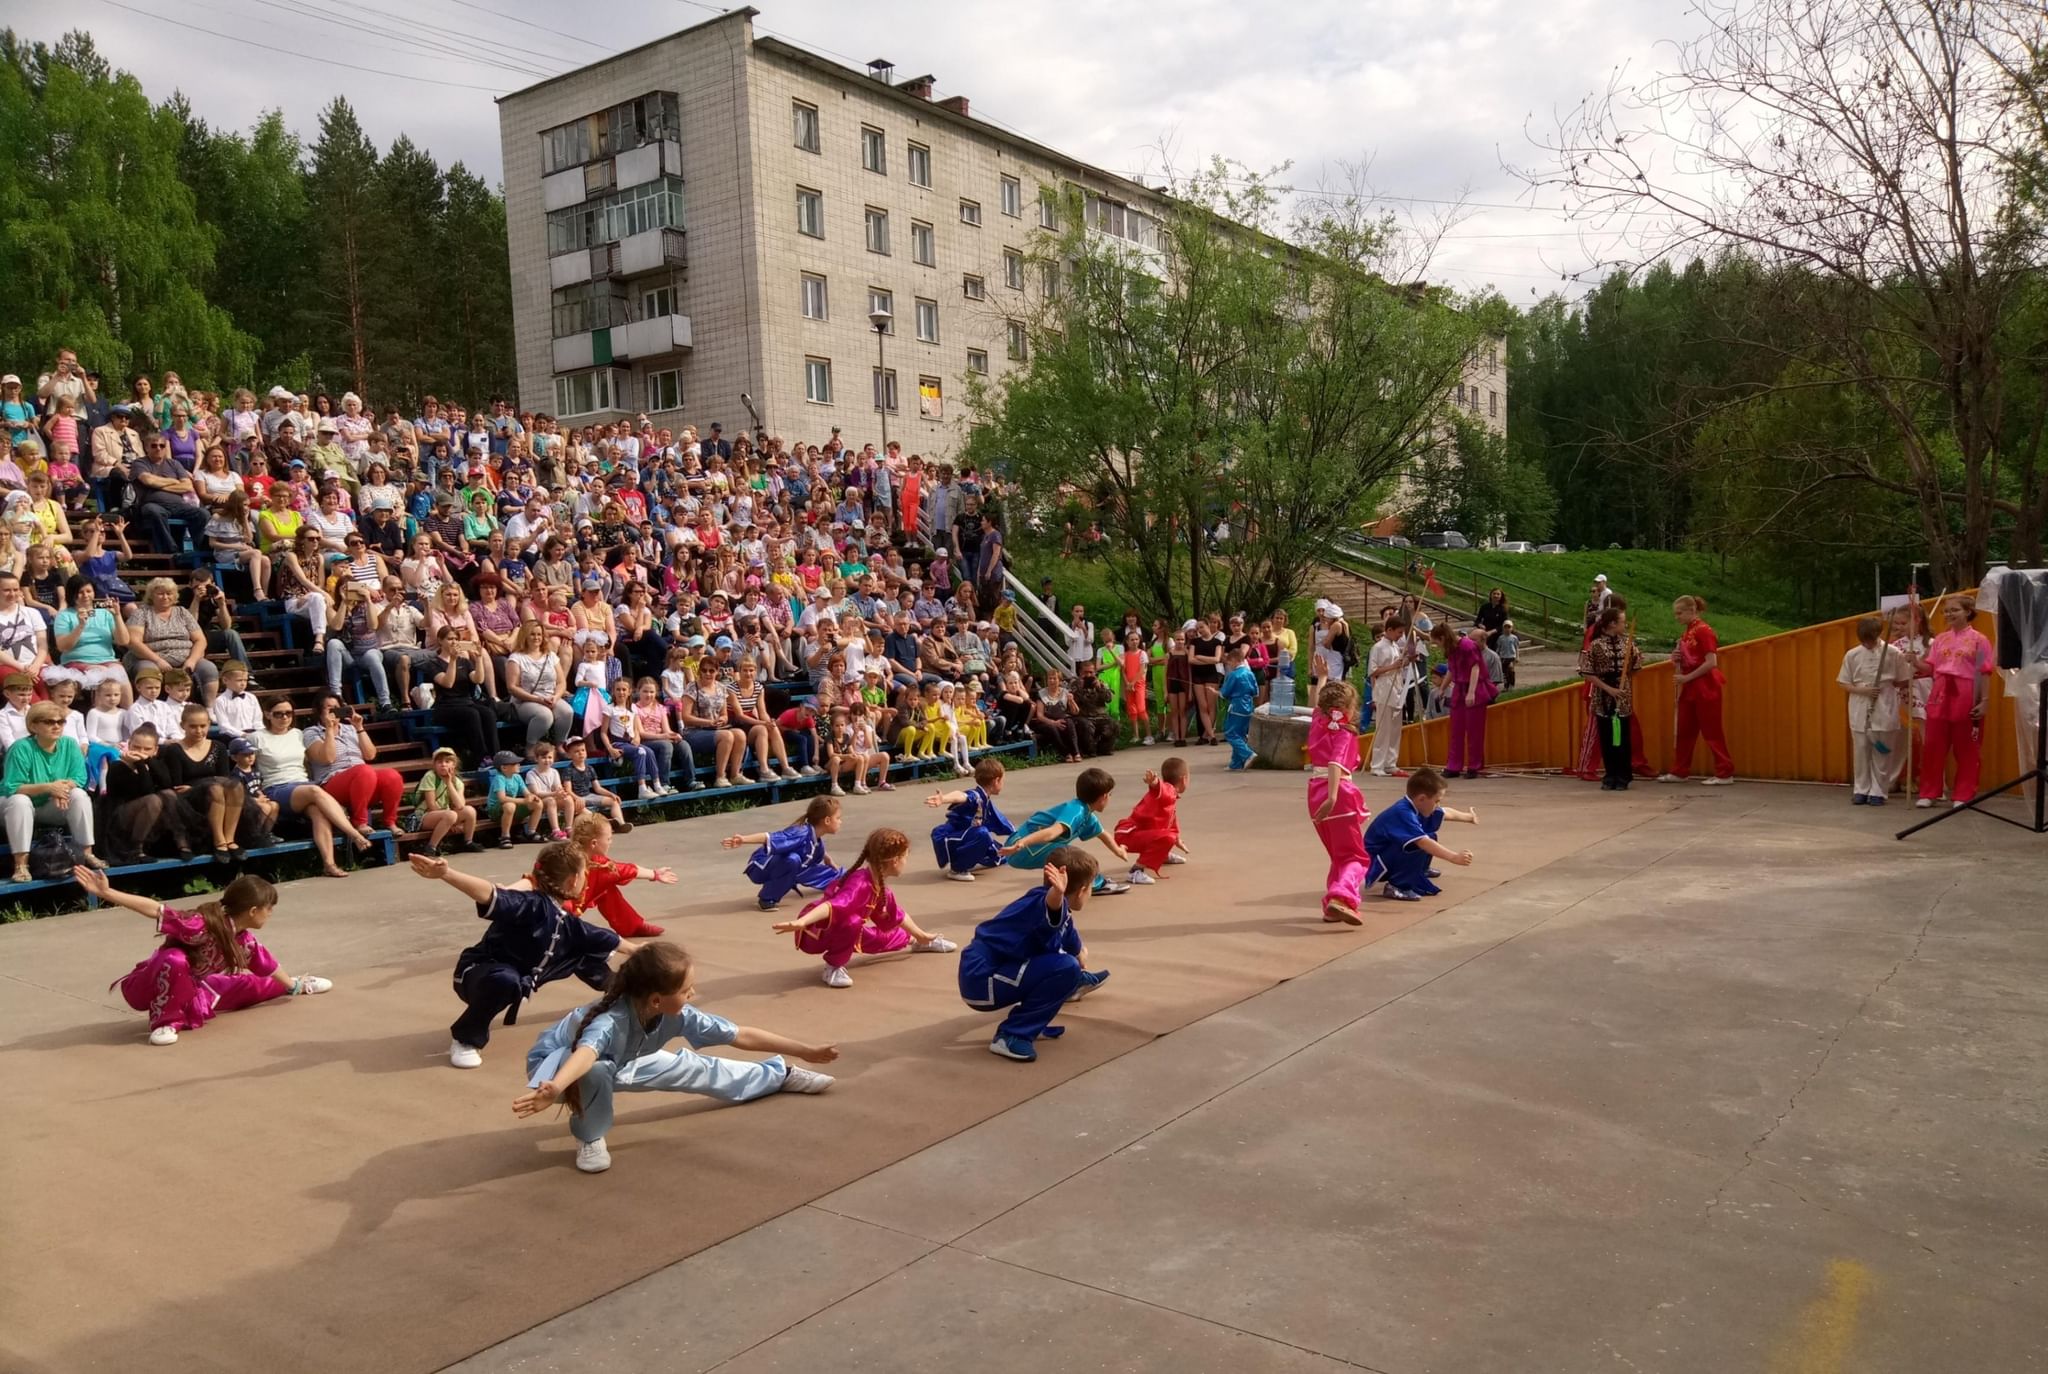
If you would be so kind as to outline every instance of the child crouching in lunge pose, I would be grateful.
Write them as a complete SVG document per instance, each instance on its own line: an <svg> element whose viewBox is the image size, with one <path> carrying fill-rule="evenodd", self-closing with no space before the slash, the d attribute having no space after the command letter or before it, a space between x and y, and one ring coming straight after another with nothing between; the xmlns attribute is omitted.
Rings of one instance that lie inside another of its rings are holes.
<svg viewBox="0 0 2048 1374"><path fill-rule="evenodd" d="M1131 853L1130 883L1147 885L1164 876L1163 867L1181 861L1172 853L1176 848L1185 849L1178 826L1177 801L1189 786L1188 765L1180 756L1165 759L1157 776L1148 769L1143 778L1148 790L1125 819L1117 824L1113 832L1116 843Z"/></svg>
<svg viewBox="0 0 2048 1374"><path fill-rule="evenodd" d="M1359 703L1356 691L1347 680L1331 680L1320 689L1309 731L1307 758L1315 774L1308 782L1307 803L1312 823L1330 861L1323 904L1324 921L1362 925L1359 904L1369 863L1364 833L1370 814L1361 794L1351 779L1361 762L1358 735L1353 723Z"/></svg>
<svg viewBox="0 0 2048 1374"><path fill-rule="evenodd" d="M937 861L947 878L971 883L976 869L996 866L1000 861L1000 844L1015 834L1015 828L995 805L994 798L1001 791L1007 771L1000 760L990 757L974 764L975 786L964 790L934 793L925 800L928 808L948 807L948 815L930 832Z"/></svg>
<svg viewBox="0 0 2048 1374"><path fill-rule="evenodd" d="M581 899L570 908L580 917L594 908L616 934L628 938L653 938L664 934L664 928L646 921L620 891L624 884L644 876L654 883L668 885L678 882L674 870L664 865L645 869L633 864L614 861L608 855L614 832L613 822L601 815L588 812L573 822L571 844L585 857L586 869Z"/></svg>
<svg viewBox="0 0 2048 1374"><path fill-rule="evenodd" d="M679 946L664 942L641 946L612 973L600 1000L573 1012L542 1033L527 1056L529 1092L515 1100L512 1110L520 1117L533 1116L560 1102L570 1106L570 1133L579 1142L575 1167L586 1173L604 1172L611 1164L605 1136L613 1121L615 1094L622 1092L688 1092L731 1102L746 1102L778 1092L820 1093L834 1082L830 1076L787 1064L782 1055L823 1064L838 1058L837 1045L813 1045L735 1023L688 1005L695 992L690 958ZM749 1062L695 1053L712 1045L771 1052L774 1058ZM662 1048L680 1037L690 1048L675 1052Z"/></svg>
<svg viewBox="0 0 2048 1374"><path fill-rule="evenodd" d="M1429 862L1433 858L1468 867L1474 859L1470 850L1452 851L1434 838L1446 820L1477 824L1476 812L1455 810L1441 805L1447 783L1435 769L1426 767L1416 770L1407 782L1406 795L1372 820L1363 837L1370 864L1364 885L1368 888L1385 881L1387 898L1412 902L1441 891L1432 880L1437 874Z"/></svg>
<svg viewBox="0 0 2048 1374"><path fill-rule="evenodd" d="M908 916L887 883L902 872L910 846L907 835L889 827L872 832L855 862L794 920L775 923L773 931L794 934L798 950L825 957L824 983L838 989L853 985L847 966L854 954L875 955L894 953L908 947L914 952L951 953L959 947L952 942L924 931Z"/></svg>
<svg viewBox="0 0 2048 1374"><path fill-rule="evenodd" d="M1011 1009L990 1042L990 1052L1022 1063L1036 1060L1035 1040L1060 1037L1065 1028L1050 1023L1063 1005L1094 990L1110 975L1108 970L1088 971L1086 948L1073 922L1073 914L1086 904L1098 871L1094 858L1075 845L1056 849L1042 866L1043 882L979 925L959 962L959 987L964 1002L977 1010Z"/></svg>
<svg viewBox="0 0 2048 1374"><path fill-rule="evenodd" d="M1096 838L1122 865L1131 865L1131 857L1103 830L1100 817L1115 786L1114 778L1102 769L1091 767L1079 774L1075 782L1076 798L1034 813L1019 832L996 852L1010 867L1028 871L1039 869L1062 847ZM1092 879L1094 890L1113 896L1129 891L1130 883L1110 880L1099 873Z"/></svg>
<svg viewBox="0 0 2048 1374"><path fill-rule="evenodd" d="M759 908L764 911L772 910L792 891L801 886L821 892L841 874L826 856L824 837L837 833L841 823L841 801L828 795L812 798L801 821L777 831L729 835L721 844L731 850L751 844L759 846L746 862L745 875L760 887Z"/></svg>
<svg viewBox="0 0 2048 1374"><path fill-rule="evenodd" d="M582 896L586 864L583 854L568 843L557 842L540 849L531 872L531 890L497 887L486 879L454 871L445 860L414 853L409 862L417 876L447 883L475 903L478 917L490 922L482 938L459 954L453 977L454 989L467 1008L451 1027L450 1064L459 1069L479 1068L494 1020L503 1012L508 1027L516 1023L519 1004L544 984L573 974L594 989L604 990L611 976L607 958L616 950L639 947L576 917L569 907Z"/></svg>
<svg viewBox="0 0 2048 1374"><path fill-rule="evenodd" d="M151 1045L173 1045L182 1031L198 1029L220 1012L239 1010L279 997L318 994L331 990L330 980L310 975L286 976L275 958L256 938L274 910L278 892L269 881L254 875L240 875L214 900L190 912L179 912L158 901L113 890L100 870L78 865L72 873L86 894L152 918L165 943L117 983L131 1008L149 1013Z"/></svg>

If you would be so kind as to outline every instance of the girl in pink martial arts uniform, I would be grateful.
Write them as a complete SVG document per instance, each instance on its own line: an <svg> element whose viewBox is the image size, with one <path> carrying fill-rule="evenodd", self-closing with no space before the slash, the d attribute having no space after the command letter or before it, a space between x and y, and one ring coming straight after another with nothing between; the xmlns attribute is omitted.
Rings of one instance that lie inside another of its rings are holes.
<svg viewBox="0 0 2048 1374"><path fill-rule="evenodd" d="M276 904L277 889L265 879L247 873L233 880L218 899L190 912L179 912L153 899L114 891L100 871L80 866L73 871L80 886L92 896L151 918L165 939L157 951L117 983L131 1007L149 1013L151 1045L175 1044L180 1031L198 1029L220 1012L239 1010L279 997L329 992L331 981L311 975L288 977L254 934L266 924Z"/></svg>
<svg viewBox="0 0 2048 1374"><path fill-rule="evenodd" d="M950 953L957 949L955 942L927 933L911 920L887 885L890 878L901 874L910 848L909 837L899 830L883 827L871 833L856 860L794 919L773 924L773 931L794 934L798 950L825 957L824 983L837 989L852 986L847 966L854 954L879 955L909 948L916 953Z"/></svg>
<svg viewBox="0 0 2048 1374"><path fill-rule="evenodd" d="M1993 657L1991 642L1972 626L1977 607L1973 596L1960 595L1947 599L1943 610L1947 628L1937 635L1917 668L1919 676L1932 678L1932 688L1927 702L1918 807L1931 807L1942 794L1949 754L1955 755L1955 775L1950 794L1954 806L1975 798L1979 777L1982 721L1986 710Z"/></svg>
<svg viewBox="0 0 2048 1374"><path fill-rule="evenodd" d="M1307 799L1311 821L1331 860L1322 910L1324 921L1360 925L1359 900L1369 861L1362 834L1370 814L1361 794L1350 779L1360 763L1358 737L1354 722L1359 703L1354 687L1340 678L1325 684L1318 693L1306 754L1316 775L1309 780Z"/></svg>

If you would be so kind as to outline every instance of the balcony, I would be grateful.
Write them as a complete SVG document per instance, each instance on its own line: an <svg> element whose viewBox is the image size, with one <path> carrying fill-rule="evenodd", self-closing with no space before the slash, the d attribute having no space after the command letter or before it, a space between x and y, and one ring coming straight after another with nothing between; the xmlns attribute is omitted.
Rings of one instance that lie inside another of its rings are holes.
<svg viewBox="0 0 2048 1374"><path fill-rule="evenodd" d="M646 361L688 351L693 347L692 322L686 315L669 315L629 321L552 340L552 370L562 373L626 362Z"/></svg>

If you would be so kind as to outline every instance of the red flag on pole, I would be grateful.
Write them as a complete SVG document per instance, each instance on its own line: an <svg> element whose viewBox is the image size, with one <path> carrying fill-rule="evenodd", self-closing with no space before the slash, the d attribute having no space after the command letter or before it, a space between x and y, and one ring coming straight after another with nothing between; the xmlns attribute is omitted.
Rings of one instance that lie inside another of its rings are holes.
<svg viewBox="0 0 2048 1374"><path fill-rule="evenodd" d="M1426 589L1433 597L1441 599L1445 596L1445 592L1435 573L1433 566L1423 568L1423 576Z"/></svg>

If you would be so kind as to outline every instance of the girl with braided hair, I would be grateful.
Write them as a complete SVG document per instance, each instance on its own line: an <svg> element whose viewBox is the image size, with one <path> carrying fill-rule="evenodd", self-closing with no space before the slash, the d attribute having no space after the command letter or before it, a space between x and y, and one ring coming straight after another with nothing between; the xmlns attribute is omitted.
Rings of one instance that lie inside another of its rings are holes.
<svg viewBox="0 0 2048 1374"><path fill-rule="evenodd" d="M853 984L846 967L856 953L873 956L898 952L907 947L917 953L952 953L959 948L954 942L924 931L910 918L889 888L889 879L902 873L909 850L909 839L902 831L884 827L871 833L855 861L794 919L773 924L774 932L794 935L798 950L825 958L823 981L832 988L848 988Z"/></svg>
<svg viewBox="0 0 2048 1374"><path fill-rule="evenodd" d="M570 1132L578 1142L576 1168L587 1173L603 1172L611 1163L605 1137L613 1119L616 1092L688 1092L739 1103L780 1092L816 1094L833 1085L832 1076L788 1064L783 1055L819 1064L833 1062L840 1052L835 1044L811 1044L732 1022L689 1005L694 993L691 957L673 942L643 944L614 970L601 998L545 1030L528 1054L529 1090L512 1104L516 1116L528 1118L560 1102L570 1106ZM770 1052L774 1056L760 1062L706 1056L696 1052L711 1045ZM680 1037L689 1047L672 1052L663 1047Z"/></svg>

